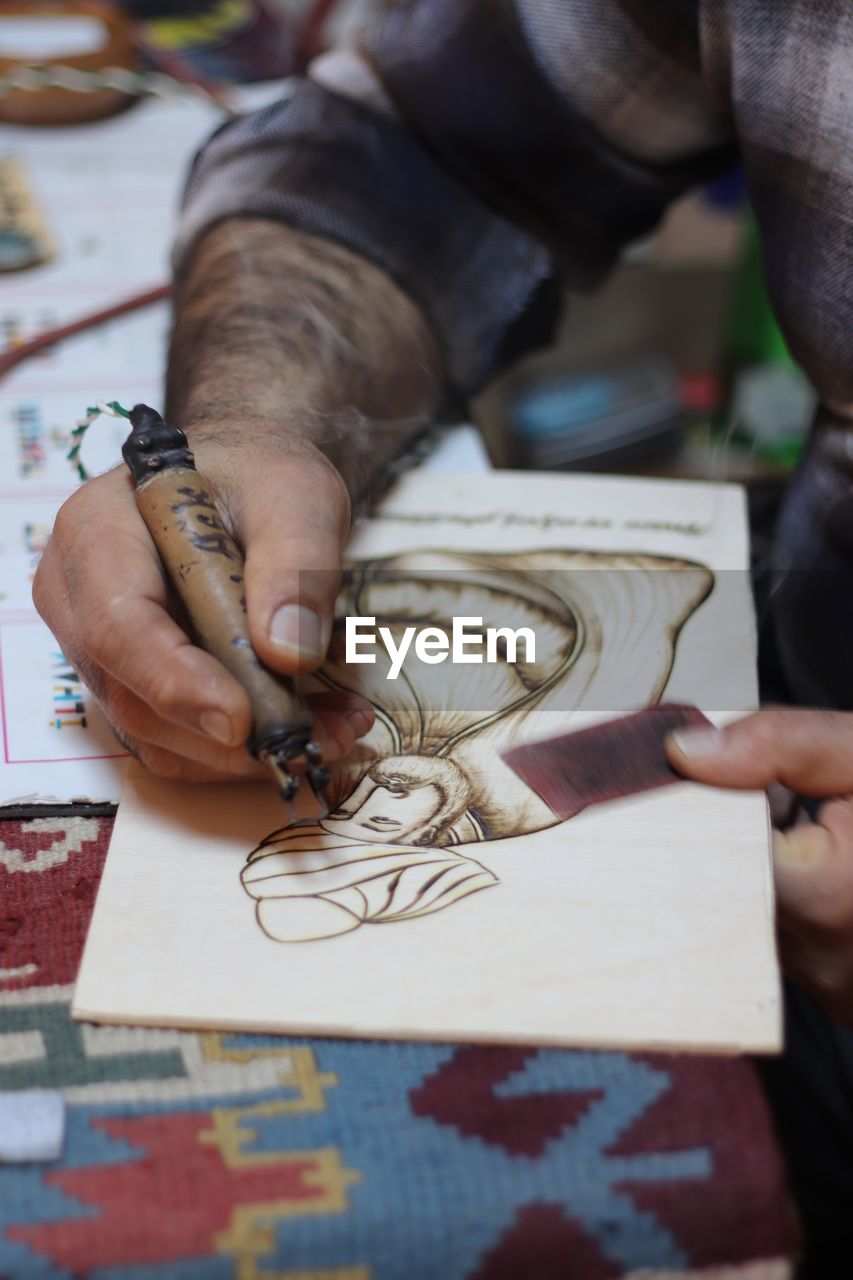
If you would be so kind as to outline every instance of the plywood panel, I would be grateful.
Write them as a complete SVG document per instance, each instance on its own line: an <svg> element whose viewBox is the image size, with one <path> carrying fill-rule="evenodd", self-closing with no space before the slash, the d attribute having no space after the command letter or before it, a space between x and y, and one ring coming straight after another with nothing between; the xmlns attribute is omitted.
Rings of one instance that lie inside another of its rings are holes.
<svg viewBox="0 0 853 1280"><path fill-rule="evenodd" d="M768 1052L779 1046L779 982L774 947L768 818L763 795L720 792L688 783L594 807L562 823L498 758L501 748L588 724L660 699L695 702L716 722L749 709L755 701L754 643L742 494L731 486L500 473L482 478L407 476L353 539L330 658L321 677L328 688L360 688L378 709L375 729L332 785L333 813L321 824L287 829L287 815L267 783L209 787L160 782L134 766L121 805L74 1002L76 1016L102 1021L343 1035ZM383 651L372 666L345 663L342 631L347 613L383 619L397 644L404 626L448 626L452 616L481 617L485 626L527 627L536 637L535 661L424 666L410 652L396 681Z"/></svg>

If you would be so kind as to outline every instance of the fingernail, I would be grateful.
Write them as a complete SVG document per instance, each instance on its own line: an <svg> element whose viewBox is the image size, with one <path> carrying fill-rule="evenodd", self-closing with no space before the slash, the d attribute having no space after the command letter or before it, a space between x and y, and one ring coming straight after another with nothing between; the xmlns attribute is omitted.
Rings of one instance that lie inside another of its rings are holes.
<svg viewBox="0 0 853 1280"><path fill-rule="evenodd" d="M359 707L352 710L347 713L346 718L351 727L356 738L359 738L366 734L372 726L373 718L365 709Z"/></svg>
<svg viewBox="0 0 853 1280"><path fill-rule="evenodd" d="M304 658L316 658L322 656L322 627L320 617L313 611L303 606L295 604L288 604L279 608L272 618L269 634L271 642L281 648L290 650Z"/></svg>
<svg viewBox="0 0 853 1280"><path fill-rule="evenodd" d="M207 710L201 714L199 721L200 727L205 734L222 744L229 745L233 739L233 728L230 718L224 713L218 710Z"/></svg>
<svg viewBox="0 0 853 1280"><path fill-rule="evenodd" d="M721 730L701 728L690 730L680 730L672 733L671 739L677 749L686 757L692 759L699 759L718 754L722 747L723 741L723 735Z"/></svg>
<svg viewBox="0 0 853 1280"><path fill-rule="evenodd" d="M810 856L813 852L809 839L796 828L786 832L773 831L773 852L776 860L787 865L801 866L808 861Z"/></svg>

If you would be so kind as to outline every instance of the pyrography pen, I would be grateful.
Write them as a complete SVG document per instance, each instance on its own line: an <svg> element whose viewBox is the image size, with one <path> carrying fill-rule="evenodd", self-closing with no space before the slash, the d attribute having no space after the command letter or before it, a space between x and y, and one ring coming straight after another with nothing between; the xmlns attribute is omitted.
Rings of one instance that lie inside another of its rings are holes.
<svg viewBox="0 0 853 1280"><path fill-rule="evenodd" d="M133 428L121 451L135 482L137 504L169 576L185 606L200 645L218 659L248 691L255 724L246 748L270 767L284 800L291 801L299 787L299 777L291 771L291 762L304 757L309 784L319 799L330 778L314 738L312 715L291 678L271 672L260 661L250 642L245 602L242 554L220 516L212 488L197 469L185 433L166 423L156 411L140 403L128 413Z"/></svg>

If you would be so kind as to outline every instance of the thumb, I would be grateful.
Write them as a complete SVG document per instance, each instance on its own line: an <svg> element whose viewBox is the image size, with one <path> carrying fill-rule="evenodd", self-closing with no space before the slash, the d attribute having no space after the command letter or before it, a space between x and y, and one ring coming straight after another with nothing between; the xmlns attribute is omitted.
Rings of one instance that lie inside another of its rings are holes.
<svg viewBox="0 0 853 1280"><path fill-rule="evenodd" d="M247 608L251 641L262 662L288 675L312 670L322 663L329 642L340 575L342 548L349 530L350 504L343 481L320 455L265 457L263 465L240 479L246 486L240 505L234 504L239 535L246 557L245 579Z"/></svg>
<svg viewBox="0 0 853 1280"><path fill-rule="evenodd" d="M801 934L804 927L828 935L837 930L850 938L850 910L853 903L853 803L848 800L836 800L823 805L817 823L801 822L784 833L774 832L774 870L780 921Z"/></svg>
<svg viewBox="0 0 853 1280"><path fill-rule="evenodd" d="M796 918L813 914L825 898L829 884L828 874L837 863L837 851L835 838L825 825L808 822L796 825L784 833L775 831L773 835L774 876L779 910L781 915L792 915Z"/></svg>
<svg viewBox="0 0 853 1280"><path fill-rule="evenodd" d="M679 772L697 781L730 788L761 789L778 782L799 794L815 797L842 795L853 792L853 713L769 707L721 729L682 730L671 735L667 741L667 757Z"/></svg>

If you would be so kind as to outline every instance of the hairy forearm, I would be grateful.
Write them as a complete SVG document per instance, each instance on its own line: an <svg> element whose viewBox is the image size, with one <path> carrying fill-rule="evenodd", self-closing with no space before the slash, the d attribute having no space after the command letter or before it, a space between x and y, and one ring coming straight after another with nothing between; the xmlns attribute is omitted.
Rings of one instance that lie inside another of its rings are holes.
<svg viewBox="0 0 853 1280"><path fill-rule="evenodd" d="M201 240L176 288L175 318L170 353L167 407L173 422L206 431L267 431L294 447L304 440L320 449L340 472L353 497L360 498L372 480L422 427L437 406L442 381L438 348L429 327L412 301L378 268L340 245L264 219L240 218L218 224Z"/></svg>

